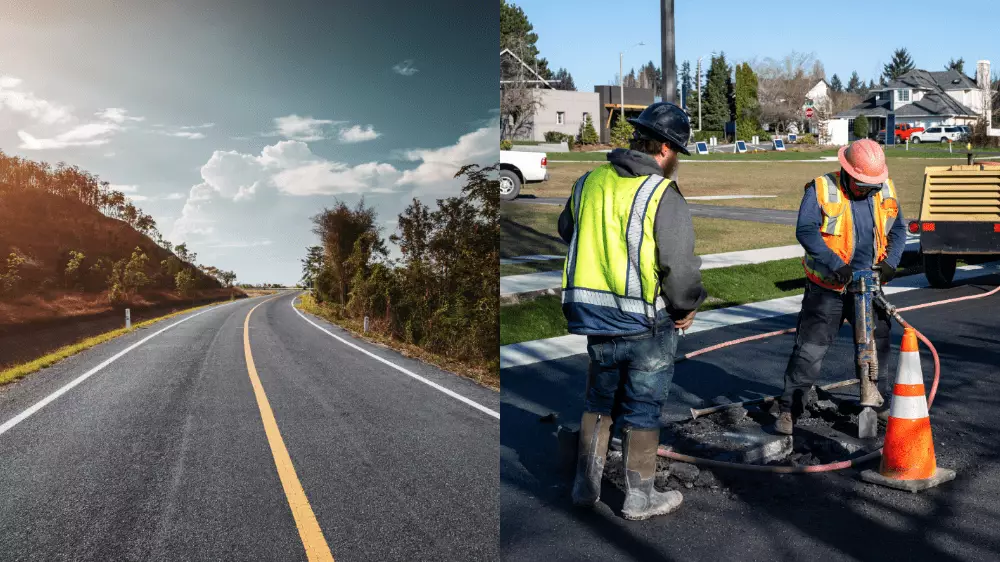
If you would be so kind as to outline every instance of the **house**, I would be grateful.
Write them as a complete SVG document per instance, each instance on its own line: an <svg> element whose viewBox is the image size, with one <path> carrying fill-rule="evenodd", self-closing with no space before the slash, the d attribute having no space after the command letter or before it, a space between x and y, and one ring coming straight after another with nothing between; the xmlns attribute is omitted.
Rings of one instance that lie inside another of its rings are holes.
<svg viewBox="0 0 1000 562"><path fill-rule="evenodd" d="M544 79L534 70L508 49L503 49L501 53L501 89L506 84L511 84L528 89L535 102L533 114L517 128L513 136L513 140L544 141L546 132L557 132L574 136L578 135L585 120L590 117L595 129L600 131L600 95L596 92L581 92L554 89L553 81Z"/></svg>
<svg viewBox="0 0 1000 562"><path fill-rule="evenodd" d="M896 123L907 123L924 128L940 125L972 125L985 114L984 89L971 78L955 70L931 71L915 69L884 85L872 90L864 101L848 110L836 114L830 121L831 130L848 131L845 139L843 135L833 135L832 144L845 144L853 139L853 123L855 118L862 115L868 119L870 135L874 136L876 132L886 127L887 119L890 114L894 114Z"/></svg>

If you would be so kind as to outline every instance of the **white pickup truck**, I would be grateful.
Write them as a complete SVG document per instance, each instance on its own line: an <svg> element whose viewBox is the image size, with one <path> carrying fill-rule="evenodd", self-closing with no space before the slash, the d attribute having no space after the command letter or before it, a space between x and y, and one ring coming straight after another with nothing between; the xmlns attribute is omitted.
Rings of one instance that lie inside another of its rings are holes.
<svg viewBox="0 0 1000 562"><path fill-rule="evenodd" d="M547 153L535 152L500 150L500 166L499 179L501 200L509 201L515 199L519 194L522 184L528 183L548 181L547 160Z"/></svg>

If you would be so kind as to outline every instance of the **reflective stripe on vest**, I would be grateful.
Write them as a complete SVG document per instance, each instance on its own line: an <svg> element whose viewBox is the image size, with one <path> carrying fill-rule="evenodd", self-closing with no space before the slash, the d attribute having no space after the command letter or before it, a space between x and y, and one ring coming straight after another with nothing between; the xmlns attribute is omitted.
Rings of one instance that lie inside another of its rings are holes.
<svg viewBox="0 0 1000 562"><path fill-rule="evenodd" d="M607 292L577 288L563 290L562 303L578 303L618 309L635 314L641 314L651 318L658 312L666 309L666 301L662 297L657 297L655 305L651 305L640 298L633 298L615 295Z"/></svg>
<svg viewBox="0 0 1000 562"><path fill-rule="evenodd" d="M626 296L641 299L643 295L640 273L640 254L643 235L643 225L651 198L655 190L665 178L655 174L649 176L640 188L633 201L627 226L626 235L628 251L628 265L626 281Z"/></svg>
<svg viewBox="0 0 1000 562"><path fill-rule="evenodd" d="M570 243L567 257L566 268L568 272L568 287L572 287L573 280L576 266L576 260L577 236L580 228L574 228ZM578 225L581 196L583 187L590 172L586 172L576 183L571 198L570 205L574 223Z"/></svg>

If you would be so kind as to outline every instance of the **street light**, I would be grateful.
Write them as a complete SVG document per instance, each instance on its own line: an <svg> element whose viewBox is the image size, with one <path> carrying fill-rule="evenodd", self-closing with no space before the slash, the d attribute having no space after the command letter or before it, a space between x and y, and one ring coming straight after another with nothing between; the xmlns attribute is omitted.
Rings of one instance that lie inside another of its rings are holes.
<svg viewBox="0 0 1000 562"><path fill-rule="evenodd" d="M698 58L697 78L698 94L698 131L702 130L702 100L701 81L702 83L701 74L701 65L704 55ZM714 50L711 54L712 57L716 56Z"/></svg>
<svg viewBox="0 0 1000 562"><path fill-rule="evenodd" d="M620 98L621 114L621 118L624 122L624 87L623 64L623 54L628 51L628 50L637 46L644 46L644 42L640 42L620 52L620 70L619 74L620 88Z"/></svg>

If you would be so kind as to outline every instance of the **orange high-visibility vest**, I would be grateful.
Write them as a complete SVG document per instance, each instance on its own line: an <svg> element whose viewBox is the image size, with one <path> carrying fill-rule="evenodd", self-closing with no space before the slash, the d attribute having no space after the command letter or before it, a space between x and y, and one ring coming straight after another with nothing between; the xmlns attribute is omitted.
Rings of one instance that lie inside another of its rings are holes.
<svg viewBox="0 0 1000 562"><path fill-rule="evenodd" d="M853 218L849 195L840 184L839 171L815 178L816 195L823 217L820 229L823 240L829 248L847 264L852 262L855 246ZM892 179L887 179L873 198L874 224L875 264L885 259L887 255L887 236L898 215L898 203ZM821 264L807 253L802 260L807 278L822 287L843 292L846 285L835 282L832 270Z"/></svg>

